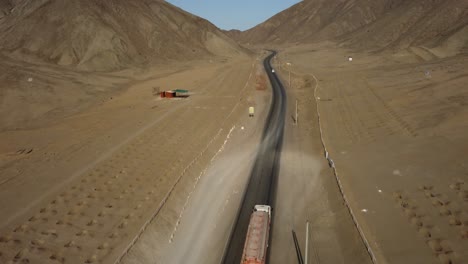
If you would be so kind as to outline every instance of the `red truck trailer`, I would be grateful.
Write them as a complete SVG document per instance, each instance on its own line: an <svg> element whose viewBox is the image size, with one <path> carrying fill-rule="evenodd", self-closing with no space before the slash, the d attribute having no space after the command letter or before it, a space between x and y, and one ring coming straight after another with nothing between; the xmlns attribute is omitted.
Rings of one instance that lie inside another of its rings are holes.
<svg viewBox="0 0 468 264"><path fill-rule="evenodd" d="M271 207L267 205L256 205L252 214L251 215L244 247L241 264L265 264L268 246L270 228L271 214Z"/></svg>

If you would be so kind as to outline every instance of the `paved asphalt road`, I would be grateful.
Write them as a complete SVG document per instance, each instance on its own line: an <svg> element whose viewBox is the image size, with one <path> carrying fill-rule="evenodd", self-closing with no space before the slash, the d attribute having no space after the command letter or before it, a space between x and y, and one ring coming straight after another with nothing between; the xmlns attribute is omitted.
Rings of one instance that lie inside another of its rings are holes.
<svg viewBox="0 0 468 264"><path fill-rule="evenodd" d="M271 83L273 92L271 105L264 129L262 141L254 166L251 173L249 182L245 192L241 206L239 210L238 217L231 234L230 240L225 252L223 260L223 264L240 264L246 235L250 217L255 205L262 205L267 204L272 206L274 214L274 206L273 202L275 195L283 137L286 108L286 94L283 86L276 74L272 72L271 59L276 55L275 51L264 60L264 66Z"/></svg>

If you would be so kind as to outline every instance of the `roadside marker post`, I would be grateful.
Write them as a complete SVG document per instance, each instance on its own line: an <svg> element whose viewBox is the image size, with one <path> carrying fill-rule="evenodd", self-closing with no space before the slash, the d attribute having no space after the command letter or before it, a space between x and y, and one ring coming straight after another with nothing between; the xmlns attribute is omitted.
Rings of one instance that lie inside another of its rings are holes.
<svg viewBox="0 0 468 264"><path fill-rule="evenodd" d="M298 122L298 101L296 98L295 113L295 123L297 126Z"/></svg>

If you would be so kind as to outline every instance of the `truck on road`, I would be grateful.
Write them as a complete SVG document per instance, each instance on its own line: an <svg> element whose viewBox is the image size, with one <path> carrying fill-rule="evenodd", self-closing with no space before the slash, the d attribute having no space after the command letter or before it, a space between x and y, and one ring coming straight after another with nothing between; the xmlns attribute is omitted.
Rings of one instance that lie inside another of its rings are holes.
<svg viewBox="0 0 468 264"><path fill-rule="evenodd" d="M241 264L266 264L266 259L268 247L271 217L271 207L268 205L256 205L251 215L246 238L243 252L242 257Z"/></svg>

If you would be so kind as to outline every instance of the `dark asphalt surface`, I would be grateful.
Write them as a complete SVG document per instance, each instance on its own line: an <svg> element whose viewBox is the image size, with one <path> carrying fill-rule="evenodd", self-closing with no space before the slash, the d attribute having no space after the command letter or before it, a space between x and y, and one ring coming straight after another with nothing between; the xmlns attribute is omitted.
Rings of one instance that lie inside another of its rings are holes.
<svg viewBox="0 0 468 264"><path fill-rule="evenodd" d="M283 138L286 109L286 94L283 86L276 73L272 73L271 60L277 53L273 51L271 55L264 60L264 66L272 86L273 95L262 138L262 142L253 167L248 185L243 198L236 223L232 231L228 247L226 248L222 263L227 264L240 264L250 216L255 205L271 205L274 213L274 201L277 179L279 171L279 163L281 152Z"/></svg>

